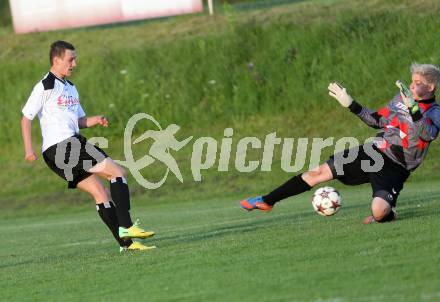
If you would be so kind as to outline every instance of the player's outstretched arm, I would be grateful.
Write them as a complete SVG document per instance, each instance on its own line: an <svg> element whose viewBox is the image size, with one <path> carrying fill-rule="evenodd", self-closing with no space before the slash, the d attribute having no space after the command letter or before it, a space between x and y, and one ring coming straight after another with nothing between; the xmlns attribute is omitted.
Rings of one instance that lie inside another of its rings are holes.
<svg viewBox="0 0 440 302"><path fill-rule="evenodd" d="M329 91L329 95L336 99L341 105L342 106L348 108L353 102L353 100L351 96L347 93L346 88L342 87L339 83L335 82L329 84L328 89Z"/></svg>
<svg viewBox="0 0 440 302"><path fill-rule="evenodd" d="M24 145L25 153L25 160L31 162L36 161L37 157L34 151L33 151L31 135L31 123L32 121L27 118L23 116L21 122L22 136Z"/></svg>
<svg viewBox="0 0 440 302"><path fill-rule="evenodd" d="M358 103L347 93L346 89L337 82L329 83L328 89L329 91L329 95L336 99L343 107L347 107L351 112L355 114L365 123L369 126L376 129L383 128L385 120L381 115L381 113L362 106Z"/></svg>
<svg viewBox="0 0 440 302"><path fill-rule="evenodd" d="M78 119L78 124L79 128L89 128L94 126L98 124L104 127L108 127L108 120L102 115L97 115L99 116L83 117Z"/></svg>

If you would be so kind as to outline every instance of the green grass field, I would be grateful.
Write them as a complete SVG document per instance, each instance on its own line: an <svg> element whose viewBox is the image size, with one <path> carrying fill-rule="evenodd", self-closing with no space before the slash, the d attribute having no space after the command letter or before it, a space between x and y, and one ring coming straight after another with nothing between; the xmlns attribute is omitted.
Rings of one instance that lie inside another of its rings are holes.
<svg viewBox="0 0 440 302"><path fill-rule="evenodd" d="M248 213L239 209L236 200L230 198L204 199L194 196L192 201L182 202L177 199L159 203L137 200L139 205L131 212L157 232L156 236L146 242L159 246L156 250L144 253L117 253L117 247L90 204L88 211L73 213L64 212L57 215L1 221L0 248L2 301L58 301L62 297L63 301L341 301L438 301L440 297L440 280L438 273L440 243L438 239L440 190L434 182L419 184L409 183L401 196L399 211L400 219L392 223L365 226L361 224L362 218L369 213L370 188L364 185L356 189L342 188L344 207L334 217L321 217L313 212L309 201L311 193L282 202L270 213Z"/></svg>
<svg viewBox="0 0 440 302"><path fill-rule="evenodd" d="M314 213L310 204L311 192L281 203L270 213L246 213L238 208L238 199L269 191L293 175L280 170L280 148L276 148L271 172L238 173L232 164L229 172L218 172L218 162L203 174L203 182L194 182L190 171L191 144L174 154L185 180L181 184L172 174L158 190L145 190L129 174L133 203L133 216L157 232L157 236L147 242L159 247L151 252L119 254L117 246L98 216L89 196L76 190L66 190L66 185L46 167L41 157L33 165L24 163L20 132L21 109L35 84L48 69L48 47L56 38L71 41L78 50L78 67L72 78L80 93L82 105L88 114L105 114L110 120L110 127L81 131L86 137L105 136L109 141L108 153L115 159L123 159L123 132L128 119L137 112L151 113L164 127L173 122L182 127L176 138L209 136L221 141L225 127L234 128L233 151L240 137L255 136L262 140L273 131L281 138L356 137L361 141L375 133L326 94L329 81L339 80L359 102L372 108L379 108L397 92L394 83L397 78L409 83L409 65L415 61L439 65L440 2L435 0L327 0L221 1L235 4L217 4L215 17L200 14L131 23L14 36L6 0L0 0L0 230L0 284L2 301L207 301L302 301L325 302L374 301L440 301L439 252L440 149L438 140L432 144L426 160L412 175L399 199L399 220L392 223L364 226L360 221L369 214L370 192L369 186L349 187L330 182L342 192L344 207L335 217L324 218ZM152 179L161 175L165 167L155 164L141 172ZM37 122L33 122L33 138L36 151L42 146ZM261 160L262 150L248 154L248 160ZM147 145L135 149L136 156L145 155ZM333 150L325 149L320 160L324 161ZM143 133L140 125L135 135Z"/></svg>
<svg viewBox="0 0 440 302"><path fill-rule="evenodd" d="M440 2L431 0L380 1L328 0L293 1L257 1L254 9L239 10L228 5L213 18L200 14L114 26L107 26L14 36L11 26L2 27L0 34L0 108L4 114L0 116L0 164L7 173L1 173L0 215L16 216L18 212L34 213L43 209L49 212L55 207L88 202L87 196L77 193L66 195L64 186L46 167L41 159L33 165L24 164L20 130L21 109L35 84L48 69L48 47L53 40L61 38L73 42L78 51L78 66L72 78L80 93L81 103L88 115L104 114L111 120L109 129L98 128L82 131L87 137L104 136L109 139L109 154L116 159L123 159L122 137L127 120L135 113L146 112L152 115L164 126L173 123L180 125L179 138L209 136L221 139L224 127L234 127L234 139L249 136L261 137L275 130L279 137L336 137L353 136L361 139L375 135L375 130L367 127L355 117L339 106L327 94L327 83L337 80L344 84L352 95L363 104L378 109L396 93L395 80L409 81L409 64L414 61L438 64L440 60L438 48ZM186 181L183 185L170 179L169 184L153 192L137 187L132 191L147 198L173 198L175 184L186 197L192 196L194 188L207 194L239 194L258 191L260 185L248 180L257 177L270 178L268 188L286 178L286 173L274 168L272 173L253 173L243 178L239 172L218 173L215 166L206 175L201 185ZM438 143L433 142L426 163L412 176L418 179L439 178L440 158ZM187 165L192 149L186 148L175 154L184 175L190 175ZM38 122L34 122L33 132L34 146L37 152L41 145ZM6 21L8 9L4 4L0 13ZM274 2L259 9L257 4Z"/></svg>

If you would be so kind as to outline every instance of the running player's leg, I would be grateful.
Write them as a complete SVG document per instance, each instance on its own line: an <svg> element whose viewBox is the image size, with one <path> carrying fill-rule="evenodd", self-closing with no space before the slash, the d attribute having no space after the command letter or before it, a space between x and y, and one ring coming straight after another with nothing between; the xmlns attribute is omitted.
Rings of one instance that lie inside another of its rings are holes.
<svg viewBox="0 0 440 302"><path fill-rule="evenodd" d="M116 206L116 211L120 225L121 226L127 228L131 227L133 224L129 211L130 209L130 196L128 187L126 179L126 174L122 167L116 164L111 158L107 157L102 161L91 168L88 172L96 174L110 181L110 190L112 198Z"/></svg>
<svg viewBox="0 0 440 302"><path fill-rule="evenodd" d="M122 238L146 238L154 235L154 232L144 230L132 222L129 210L130 210L130 194L126 179L126 174L124 169L114 162L111 158L107 157L87 171L98 175L110 181L110 190L112 198L116 206L116 214L118 218L119 226L119 236Z"/></svg>
<svg viewBox="0 0 440 302"><path fill-rule="evenodd" d="M89 171L91 173L97 174L102 177L108 179L106 180L110 180L117 177L121 177L125 178L126 176L126 170L116 163L109 157L107 157L102 161L93 166Z"/></svg>
<svg viewBox="0 0 440 302"><path fill-rule="evenodd" d="M132 244L132 240L124 240L120 238L118 233L119 225L114 205L110 200L109 194L107 190L106 190L98 176L92 174L88 177L81 181L77 184L77 188L81 190L90 194L94 199L96 204L96 208L100 217L110 230L117 241L121 247L127 247Z"/></svg>
<svg viewBox="0 0 440 302"><path fill-rule="evenodd" d="M240 205L243 209L250 210L258 209L264 211L270 211L274 205L276 203L284 199L307 191L317 184L328 181L333 179L333 173L327 163L323 163L317 168L295 176L265 196L258 196L254 198L251 198L240 201Z"/></svg>

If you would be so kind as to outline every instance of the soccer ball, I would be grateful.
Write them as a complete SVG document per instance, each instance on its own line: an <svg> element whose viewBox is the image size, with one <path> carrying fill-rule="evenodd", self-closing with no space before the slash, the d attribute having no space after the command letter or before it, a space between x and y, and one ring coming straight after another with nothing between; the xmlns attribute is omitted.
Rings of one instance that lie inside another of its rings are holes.
<svg viewBox="0 0 440 302"><path fill-rule="evenodd" d="M338 191L332 187L322 187L316 190L313 196L312 200L312 204L315 211L319 214L323 216L329 216L333 215L337 213L341 206L341 197Z"/></svg>

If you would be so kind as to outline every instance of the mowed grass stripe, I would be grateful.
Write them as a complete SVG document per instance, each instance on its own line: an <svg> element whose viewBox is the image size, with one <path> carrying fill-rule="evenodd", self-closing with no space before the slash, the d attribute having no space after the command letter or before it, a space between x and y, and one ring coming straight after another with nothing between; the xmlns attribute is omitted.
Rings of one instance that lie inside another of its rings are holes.
<svg viewBox="0 0 440 302"><path fill-rule="evenodd" d="M437 206L440 190L433 189L436 183L408 184L399 209L403 218L393 223L363 226L360 219L369 213L369 186L341 189L347 203L336 216L328 218L321 217L312 212L308 195L280 203L272 213L246 213L225 199L196 200L176 205L168 203L139 207L136 211L142 219L155 226L159 234L146 242L160 246L157 250L146 253L119 254L113 240L91 211L57 218L41 217L57 225L53 232L43 233L49 229L41 225L34 229L28 227L24 240L14 231L11 236L1 235L1 268L3 277L0 283L8 300L23 300L28 292L36 300L50 300L61 295L68 301L91 300L145 299L152 301L362 301L435 301L440 284L434 264L439 262L438 251L440 247L436 230L439 226ZM139 286L137 290L115 290L114 285L124 289ZM81 223L62 223L63 219L67 222L71 219ZM38 287L29 284L38 280ZM60 279L70 283L69 288Z"/></svg>

